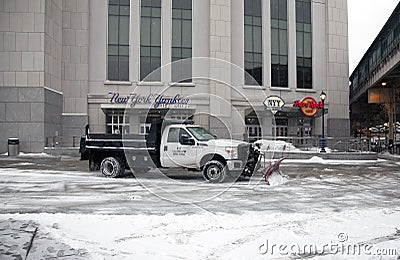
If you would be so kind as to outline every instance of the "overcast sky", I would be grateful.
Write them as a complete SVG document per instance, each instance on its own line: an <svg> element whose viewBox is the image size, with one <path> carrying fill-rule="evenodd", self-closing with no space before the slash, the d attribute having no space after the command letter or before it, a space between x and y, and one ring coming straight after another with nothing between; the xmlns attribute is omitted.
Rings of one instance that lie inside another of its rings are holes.
<svg viewBox="0 0 400 260"><path fill-rule="evenodd" d="M396 6L399 2L399 0L348 0L349 38L349 69L350 75L358 64L361 59L390 16Z"/></svg>

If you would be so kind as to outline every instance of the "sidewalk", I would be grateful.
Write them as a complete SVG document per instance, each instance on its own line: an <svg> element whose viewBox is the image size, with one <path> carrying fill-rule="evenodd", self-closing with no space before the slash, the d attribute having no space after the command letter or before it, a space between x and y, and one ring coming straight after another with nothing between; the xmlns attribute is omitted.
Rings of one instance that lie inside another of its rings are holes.
<svg viewBox="0 0 400 260"><path fill-rule="evenodd" d="M46 232L45 230L41 230L40 226L32 221L21 221L10 218L6 220L0 220L0 259L56 259L61 257L64 259L85 259L89 256L86 250L82 249L75 249L63 243L59 242L52 238L50 233ZM56 222L52 227L56 227Z"/></svg>

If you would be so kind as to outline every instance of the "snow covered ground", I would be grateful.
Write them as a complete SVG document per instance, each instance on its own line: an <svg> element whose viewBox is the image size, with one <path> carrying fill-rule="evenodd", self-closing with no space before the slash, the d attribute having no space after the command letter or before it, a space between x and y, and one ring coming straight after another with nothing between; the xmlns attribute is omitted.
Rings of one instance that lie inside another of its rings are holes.
<svg viewBox="0 0 400 260"><path fill-rule="evenodd" d="M92 259L179 259L254 259L287 257L293 255L315 256L319 254L318 258L335 259L340 258L371 259L396 259L400 250L399 240L391 240L387 236L395 237L395 227L399 226L400 208L382 210L350 210L345 212L308 214L296 213L285 214L262 212L250 212L239 215L219 213L209 213L185 215L176 215L172 213L164 215L93 215L71 214L50 214L46 213L22 215L9 214L1 215L2 218L31 219L40 224L41 229L56 239L77 249L85 248ZM380 243L374 242L378 238L382 239Z"/></svg>
<svg viewBox="0 0 400 260"><path fill-rule="evenodd" d="M251 180L219 184L206 184L199 173L187 172L168 172L166 176L161 176L155 172L145 175L115 179L104 179L99 172L87 172L87 162L68 160L64 162L49 158L20 161L0 161L0 203L2 210L0 220L14 219L25 221L32 220L38 224L40 235L78 249L84 249L89 259L257 259L313 257L321 259L398 259L400 252L400 237L395 229L400 229L400 170L398 162L382 160L344 164L337 161L328 163L316 158L302 163L291 160L284 160L280 170L289 177L285 184L270 187L261 181L261 173ZM48 241L37 238L32 246L46 248ZM31 250L30 259L44 258L41 250Z"/></svg>
<svg viewBox="0 0 400 260"><path fill-rule="evenodd" d="M373 163L376 161L366 160L340 160L328 159L324 159L318 156L313 156L312 158L308 159L285 159L285 163L296 164L319 164L330 165L328 164L335 165L359 165L364 164ZM377 162L383 162L386 160L378 159Z"/></svg>
<svg viewBox="0 0 400 260"><path fill-rule="evenodd" d="M41 153L29 153L19 152L19 157L24 157L41 158L48 158L55 157L51 155L43 152ZM1 155L8 156L8 152L7 152Z"/></svg>

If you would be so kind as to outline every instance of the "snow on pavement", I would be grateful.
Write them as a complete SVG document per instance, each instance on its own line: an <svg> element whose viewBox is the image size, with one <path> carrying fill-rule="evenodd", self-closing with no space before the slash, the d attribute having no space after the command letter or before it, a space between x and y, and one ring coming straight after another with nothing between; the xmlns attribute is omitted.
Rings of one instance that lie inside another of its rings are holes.
<svg viewBox="0 0 400 260"><path fill-rule="evenodd" d="M324 164L329 165L327 164L338 165L352 165L369 164L373 164L377 162L382 162L386 161L382 159L372 160L344 160L324 159L323 158L316 156L311 157L313 158L307 159L285 159L285 160L283 164L287 163L294 164L311 164L309 163L316 164Z"/></svg>
<svg viewBox="0 0 400 260"><path fill-rule="evenodd" d="M336 258L341 257L346 258L353 257L357 259L379 257L374 256L383 245L375 244L370 244L368 248L357 251L346 250L338 252L335 248L347 247L396 233L396 227L400 229L400 208L379 210L353 210L334 214L328 213L304 214L300 213L284 214L271 214L267 212L250 212L240 215L225 214L161 215L93 215L71 214L6 214L0 215L0 219L13 218L19 220L31 219L38 223L43 231L48 232L51 237L74 248L85 248L92 259L104 258L123 259L183 259L203 259L207 258L216 259L258 259L268 257L281 257L288 256L292 253L304 253L309 256L324 253L326 257ZM384 241L387 245L387 252L393 254L385 259L396 259L400 252L400 241Z"/></svg>
<svg viewBox="0 0 400 260"><path fill-rule="evenodd" d="M25 169L33 165L24 163L0 169L0 204L2 208L0 220L12 219L36 222L42 235L79 250L83 249L89 259L220 259L254 259L287 258L289 253L303 253L302 257L312 257L317 252L322 254L316 258L329 259L397 259L400 254L400 237L396 233L396 228L400 230L400 217L399 192L400 169L395 162L379 161L354 164L292 163L286 159L281 166L282 173L289 176L287 182L271 187L261 182L256 186L243 181L230 184L204 184L202 178L194 173L183 178L171 173L172 181L161 179L155 174L146 175L140 180L130 177L115 179L104 178L96 172L33 169ZM169 201L149 192L144 185L155 184L164 189L170 188L179 196L197 199L215 193L220 195L206 201L185 204ZM340 245L358 247L367 245L363 252L346 252ZM39 249L30 253L31 260L43 258ZM33 246L47 246L35 244L46 240L35 239ZM296 250L307 247L315 250ZM383 252L387 255L372 255Z"/></svg>

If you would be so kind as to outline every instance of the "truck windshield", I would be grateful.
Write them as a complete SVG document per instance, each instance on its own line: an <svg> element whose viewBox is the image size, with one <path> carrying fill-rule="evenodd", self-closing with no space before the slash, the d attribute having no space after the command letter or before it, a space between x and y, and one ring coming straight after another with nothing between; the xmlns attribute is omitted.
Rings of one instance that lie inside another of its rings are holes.
<svg viewBox="0 0 400 260"><path fill-rule="evenodd" d="M207 141L213 139L215 139L215 136L205 129L201 127L187 127L188 131L199 141Z"/></svg>

